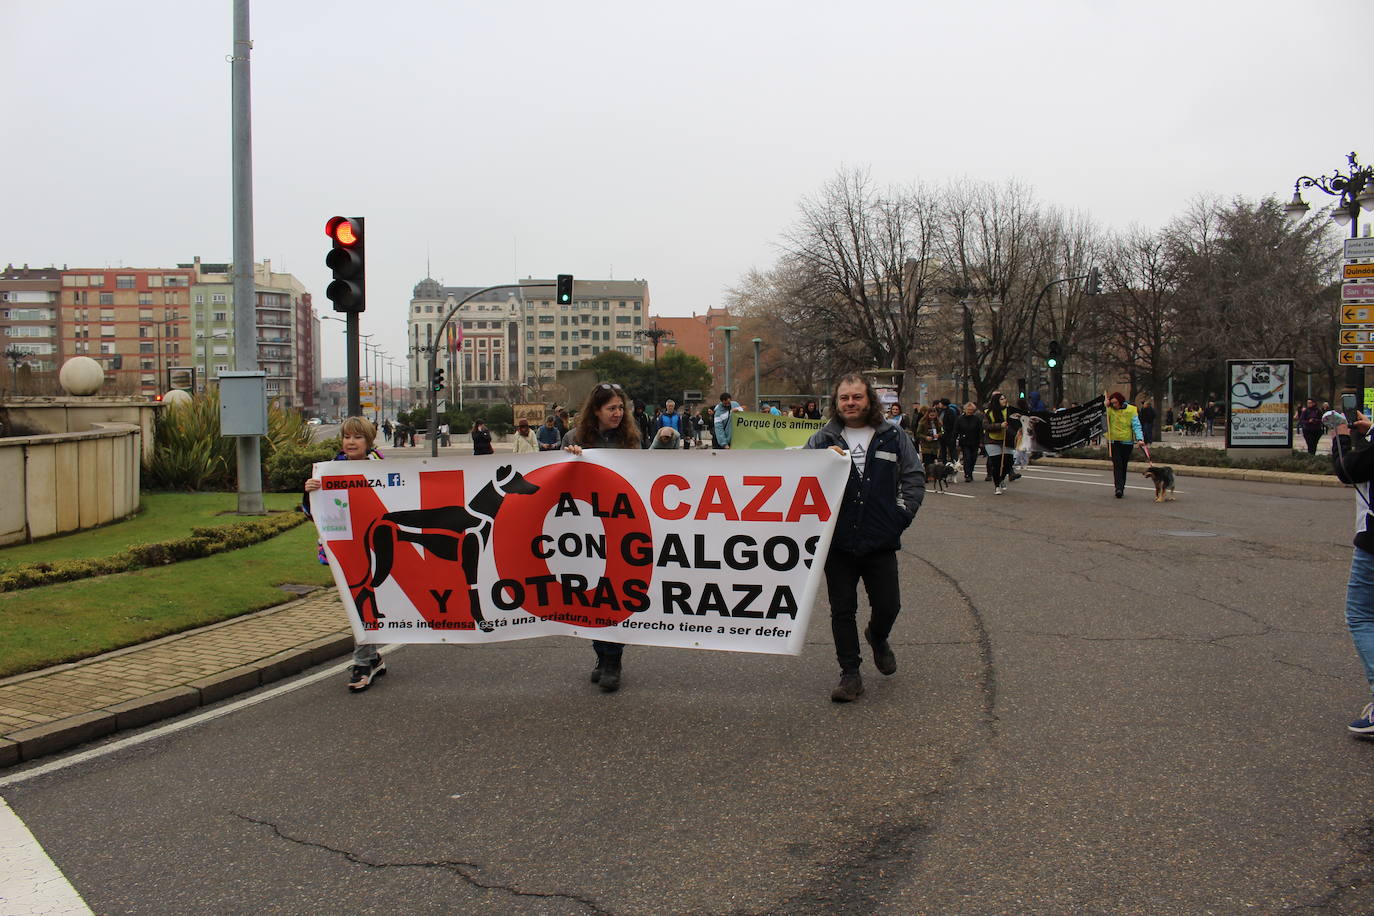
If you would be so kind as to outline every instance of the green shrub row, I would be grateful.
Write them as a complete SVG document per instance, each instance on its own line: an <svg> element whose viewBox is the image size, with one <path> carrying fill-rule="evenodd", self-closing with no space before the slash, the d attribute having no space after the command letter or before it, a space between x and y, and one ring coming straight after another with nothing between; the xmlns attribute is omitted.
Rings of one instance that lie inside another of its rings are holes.
<svg viewBox="0 0 1374 916"><path fill-rule="evenodd" d="M195 527L189 536L175 540L134 546L123 552L111 556L24 565L0 574L0 592L14 591L62 582L174 563L178 561L203 557L256 544L292 528L307 520L301 512L286 512L255 521L216 527Z"/></svg>
<svg viewBox="0 0 1374 916"><path fill-rule="evenodd" d="M1252 459L1230 456L1225 450L1202 447L1172 447L1157 445L1151 447L1150 454L1156 464L1176 466L1213 467L1277 471L1318 475L1333 475L1330 456L1326 454L1309 455L1305 452L1294 451L1290 456ZM1059 453L1059 457L1089 459L1109 459L1106 450L1101 448L1082 448L1069 450ZM1132 460L1142 460L1145 456L1138 448Z"/></svg>

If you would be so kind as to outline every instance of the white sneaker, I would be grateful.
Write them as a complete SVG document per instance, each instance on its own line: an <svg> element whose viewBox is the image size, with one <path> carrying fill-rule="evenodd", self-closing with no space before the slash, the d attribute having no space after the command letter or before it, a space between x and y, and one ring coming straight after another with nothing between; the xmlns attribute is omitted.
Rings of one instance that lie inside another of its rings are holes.
<svg viewBox="0 0 1374 916"><path fill-rule="evenodd" d="M1003 495L1005 491L1005 488L1001 486L997 486L995 489L995 495Z"/></svg>

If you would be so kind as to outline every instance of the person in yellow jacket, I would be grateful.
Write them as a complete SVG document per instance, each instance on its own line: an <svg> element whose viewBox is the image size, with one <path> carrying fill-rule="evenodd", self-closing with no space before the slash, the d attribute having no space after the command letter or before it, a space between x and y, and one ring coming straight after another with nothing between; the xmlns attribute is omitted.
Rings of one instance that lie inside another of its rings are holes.
<svg viewBox="0 0 1374 916"><path fill-rule="evenodd" d="M1107 438L1113 469L1116 498L1123 498L1129 460L1137 444L1144 447L1143 434L1136 407L1128 403L1121 392L1114 392L1106 396Z"/></svg>

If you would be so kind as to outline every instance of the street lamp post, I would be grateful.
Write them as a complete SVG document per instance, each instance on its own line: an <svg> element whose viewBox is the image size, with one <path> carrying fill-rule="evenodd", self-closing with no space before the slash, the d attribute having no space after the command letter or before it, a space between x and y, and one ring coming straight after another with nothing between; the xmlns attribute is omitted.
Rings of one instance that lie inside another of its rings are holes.
<svg viewBox="0 0 1374 916"><path fill-rule="evenodd" d="M723 326L718 329L724 332L725 342L725 356L724 360L725 374L725 378L723 390L730 391L732 384L732 366L731 362L732 340L731 334L741 329L737 326Z"/></svg>
<svg viewBox="0 0 1374 916"><path fill-rule="evenodd" d="M754 404L755 410L762 410L760 383L760 369L759 364L762 339L755 336L752 340L753 348L754 370Z"/></svg>
<svg viewBox="0 0 1374 916"><path fill-rule="evenodd" d="M1302 221L1311 207L1300 197L1302 188L1316 188L1328 195L1338 198L1338 203L1330 215L1333 221L1343 228L1349 224L1349 238L1359 238L1359 217L1362 209L1374 211L1374 166L1359 166L1356 152L1350 152L1347 157L1349 169L1345 174L1336 169L1329 175L1299 177L1295 182L1292 200L1284 208L1285 216L1292 222ZM1362 402L1364 374L1363 367L1347 366L1345 382L1347 388L1360 393Z"/></svg>
<svg viewBox="0 0 1374 916"><path fill-rule="evenodd" d="M671 330L660 328L656 323L651 326L637 330L635 334L650 340L653 347L653 382L651 390L653 404L659 407L658 392L659 377L658 372L658 352L660 343L674 343Z"/></svg>

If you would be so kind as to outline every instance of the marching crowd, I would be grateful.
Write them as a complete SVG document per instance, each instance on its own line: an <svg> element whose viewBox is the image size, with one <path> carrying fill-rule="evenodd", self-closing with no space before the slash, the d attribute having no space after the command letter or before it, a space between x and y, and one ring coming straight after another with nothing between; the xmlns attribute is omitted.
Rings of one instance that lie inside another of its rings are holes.
<svg viewBox="0 0 1374 916"><path fill-rule="evenodd" d="M807 441L806 448L832 448L849 457L852 466L823 568L840 679L830 695L834 702L851 702L864 694L857 591L862 582L869 600L870 618L862 633L875 668L884 675L895 674L898 665L889 638L902 605L897 560L901 537L923 502L926 480L936 474L972 481L980 457L997 496L1003 494L1032 450L1028 414L1044 407L1035 400L1013 407L998 390L981 409L971 401L959 407L945 397L904 414L896 403L883 408L870 381L852 373L837 382L827 419L814 401L794 405L790 416L827 421ZM696 444L730 448L731 414L744 408L728 393L721 393L718 404L695 413L680 413L671 399L650 418L642 401L631 401L621 386L604 381L593 388L576 416L557 408L536 431L522 418L516 432L516 452L562 449L576 455L589 448L681 448ZM1361 505L1346 606L1348 628L1374 691L1374 514L1370 487L1374 479L1374 448L1354 448L1344 414L1333 418L1330 407L1309 399L1292 417L1313 452L1323 432L1330 431L1337 477L1354 486ZM1132 406L1121 392L1106 395L1106 435L1113 466L1116 498L1123 498L1127 462L1136 447L1149 443L1156 416L1149 402ZM379 430L363 417L351 417L342 424L340 460L376 460L383 457L373 445ZM590 679L608 694L621 688L624 645L607 639L592 642L596 660ZM357 644L347 686L352 693L367 689L387 669L374 644ZM1165 424L1184 434L1213 427L1221 416L1214 404L1190 404L1165 414ZM1370 702L1348 729L1359 736L1374 736L1374 704ZM490 433L478 422L473 435L475 453L491 454ZM308 494L322 487L319 478L306 480L303 507L309 512ZM1368 436L1370 421L1360 414L1355 432ZM390 432L396 440L406 441L403 426Z"/></svg>

